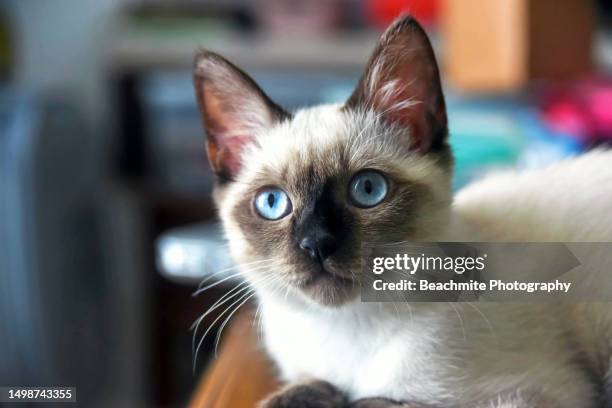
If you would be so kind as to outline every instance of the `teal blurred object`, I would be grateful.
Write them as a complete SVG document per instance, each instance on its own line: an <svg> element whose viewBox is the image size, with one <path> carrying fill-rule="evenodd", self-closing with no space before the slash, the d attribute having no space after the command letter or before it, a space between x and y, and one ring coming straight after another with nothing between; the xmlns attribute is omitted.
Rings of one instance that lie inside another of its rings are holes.
<svg viewBox="0 0 612 408"><path fill-rule="evenodd" d="M453 188L456 190L492 171L507 168L528 168L541 167L550 163L581 152L583 148L571 135L563 134L548 128L529 101L519 97L509 98L460 99L452 96L448 98L448 107L450 142L454 152L456 161Z"/></svg>
<svg viewBox="0 0 612 408"><path fill-rule="evenodd" d="M450 143L453 149L455 157L455 174L452 186L457 189L486 172L494 169L512 166L516 164L527 143L520 127L510 114L502 109L451 105L448 112L449 116Z"/></svg>

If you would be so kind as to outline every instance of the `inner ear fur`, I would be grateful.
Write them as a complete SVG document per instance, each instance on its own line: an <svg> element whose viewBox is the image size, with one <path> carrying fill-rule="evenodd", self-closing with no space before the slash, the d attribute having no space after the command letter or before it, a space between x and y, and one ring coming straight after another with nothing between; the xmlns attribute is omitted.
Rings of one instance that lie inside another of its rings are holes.
<svg viewBox="0 0 612 408"><path fill-rule="evenodd" d="M447 130L447 120L445 103L440 80L439 71L434 52L426 33L416 20L409 16L399 18L387 29L378 42L354 91L345 104L345 109L358 109L373 110L383 121L409 129L410 138L409 142L411 149L424 153L446 148Z"/></svg>
<svg viewBox="0 0 612 408"><path fill-rule="evenodd" d="M268 97L249 75L218 54L210 51L202 51L196 55L194 62L193 79L198 105L207 135L207 147L209 162L219 181L225 182L233 180L241 167L241 153L247 145L256 142L257 136L276 123L291 116Z"/></svg>

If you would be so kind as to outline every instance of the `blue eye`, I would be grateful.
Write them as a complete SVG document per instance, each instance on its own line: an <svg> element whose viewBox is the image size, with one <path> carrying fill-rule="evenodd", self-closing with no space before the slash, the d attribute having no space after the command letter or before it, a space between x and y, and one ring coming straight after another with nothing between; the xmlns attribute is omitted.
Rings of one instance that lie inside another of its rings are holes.
<svg viewBox="0 0 612 408"><path fill-rule="evenodd" d="M369 208L377 205L384 200L388 192L388 183L384 176L379 172L371 170L366 170L356 174L351 181L349 187L349 195L354 205L361 208Z"/></svg>
<svg viewBox="0 0 612 408"><path fill-rule="evenodd" d="M292 208L289 198L285 192L279 188L273 187L262 189L255 197L254 206L258 213L264 218L270 220L277 220L287 215L291 212Z"/></svg>

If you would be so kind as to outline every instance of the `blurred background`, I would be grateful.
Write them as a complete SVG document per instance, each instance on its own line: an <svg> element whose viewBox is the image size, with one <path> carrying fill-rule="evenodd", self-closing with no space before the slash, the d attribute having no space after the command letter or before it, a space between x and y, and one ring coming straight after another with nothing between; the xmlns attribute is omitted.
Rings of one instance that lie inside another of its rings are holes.
<svg viewBox="0 0 612 408"><path fill-rule="evenodd" d="M412 12L430 32L440 61L448 101L451 138L457 161L455 189L493 169L508 167L537 167L612 141L612 2L604 0L112 0L3 0L0 4L0 386L77 386L77 398L84 406L185 406L213 354L215 332L223 321L222 308L206 317L200 328L213 328L202 344L194 371L190 325L235 283L223 282L196 297L192 296L202 278L230 266L210 198L211 182L204 149L204 135L191 84L192 56L201 46L221 53L251 73L272 98L289 109L316 103L341 101L349 95L381 30L402 12Z"/></svg>

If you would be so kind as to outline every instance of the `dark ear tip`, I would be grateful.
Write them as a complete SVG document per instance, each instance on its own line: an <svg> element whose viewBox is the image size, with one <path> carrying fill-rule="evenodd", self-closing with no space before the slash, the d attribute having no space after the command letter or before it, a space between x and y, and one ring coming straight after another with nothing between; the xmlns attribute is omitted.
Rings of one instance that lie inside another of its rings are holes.
<svg viewBox="0 0 612 408"><path fill-rule="evenodd" d="M407 13L402 13L392 22L391 26L401 25L402 26L415 25L419 25L418 21L411 15Z"/></svg>
<svg viewBox="0 0 612 408"><path fill-rule="evenodd" d="M409 14L403 13L398 16L389 27L386 32L384 36L392 36L403 32L406 30L410 30L413 32L417 32L425 36L426 36L426 32L420 23L413 16Z"/></svg>

